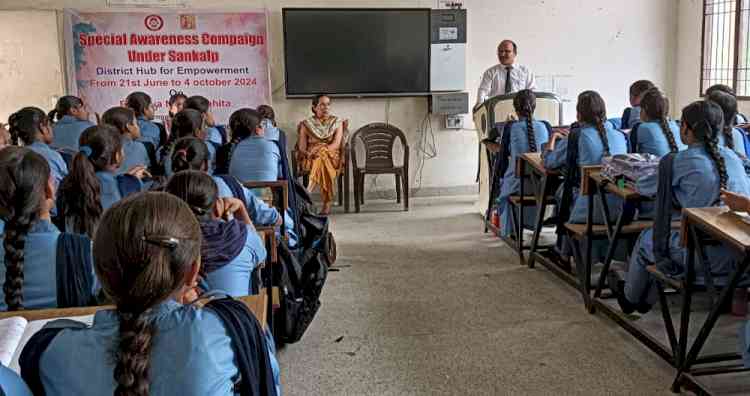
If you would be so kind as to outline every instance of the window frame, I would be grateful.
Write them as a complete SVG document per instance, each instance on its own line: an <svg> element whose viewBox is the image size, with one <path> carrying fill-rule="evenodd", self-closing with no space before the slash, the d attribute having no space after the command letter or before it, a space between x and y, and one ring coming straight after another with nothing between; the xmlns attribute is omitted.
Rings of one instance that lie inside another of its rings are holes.
<svg viewBox="0 0 750 396"><path fill-rule="evenodd" d="M737 92L738 78L739 70L738 70L740 54L740 45L742 26L741 22L742 12L742 6L743 0L735 0L735 29L733 41L734 49L734 53L732 65L732 82L731 86L735 93ZM705 97L705 91L708 87L704 86L704 79L706 55L706 21L707 17L706 10L708 0L702 0L702 7L701 42L701 58L699 78L699 93L700 97ZM739 100L745 100L750 101L750 91L748 94L743 96L739 95L735 96ZM750 23L748 23L747 29L750 29ZM750 70L747 71L748 75L750 75ZM750 48L750 41L747 46ZM747 51L750 55L750 50Z"/></svg>

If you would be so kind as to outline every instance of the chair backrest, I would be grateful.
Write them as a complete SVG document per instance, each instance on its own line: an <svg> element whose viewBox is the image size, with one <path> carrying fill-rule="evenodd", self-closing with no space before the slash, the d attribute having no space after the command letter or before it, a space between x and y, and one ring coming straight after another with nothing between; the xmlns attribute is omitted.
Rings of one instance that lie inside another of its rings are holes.
<svg viewBox="0 0 750 396"><path fill-rule="evenodd" d="M360 128L353 134L350 141L351 147L351 152L353 164L357 167L356 148L356 142L358 138L363 142L365 151L365 161L364 165L366 169L390 169L395 167L393 160L393 155L394 143L398 137L404 149L404 153L408 153L408 144L404 133L398 128L390 124L378 123L371 123Z"/></svg>

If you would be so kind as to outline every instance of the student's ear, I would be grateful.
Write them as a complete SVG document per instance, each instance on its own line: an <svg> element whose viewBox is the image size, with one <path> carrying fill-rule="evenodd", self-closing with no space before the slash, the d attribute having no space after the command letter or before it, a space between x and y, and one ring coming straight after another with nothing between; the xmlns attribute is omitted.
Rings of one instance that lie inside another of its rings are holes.
<svg viewBox="0 0 750 396"><path fill-rule="evenodd" d="M201 265L200 258L199 256L191 265L188 271L185 276L184 285L191 288L197 286L200 269Z"/></svg>

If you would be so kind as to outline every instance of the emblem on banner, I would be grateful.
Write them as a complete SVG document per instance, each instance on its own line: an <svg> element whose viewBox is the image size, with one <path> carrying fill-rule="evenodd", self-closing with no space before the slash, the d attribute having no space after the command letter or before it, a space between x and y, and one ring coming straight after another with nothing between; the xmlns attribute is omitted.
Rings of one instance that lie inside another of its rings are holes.
<svg viewBox="0 0 750 396"><path fill-rule="evenodd" d="M192 14L188 14L190 15L180 15L180 26L182 30L195 30L196 28L196 16Z"/></svg>
<svg viewBox="0 0 750 396"><path fill-rule="evenodd" d="M161 30L164 25L164 22L161 16L153 14L146 16L144 22L145 26L148 30L152 31L156 31Z"/></svg>

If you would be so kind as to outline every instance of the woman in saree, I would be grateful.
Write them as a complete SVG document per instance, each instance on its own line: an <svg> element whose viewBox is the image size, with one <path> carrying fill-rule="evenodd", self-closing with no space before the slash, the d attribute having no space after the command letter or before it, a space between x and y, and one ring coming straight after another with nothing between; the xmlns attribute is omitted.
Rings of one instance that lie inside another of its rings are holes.
<svg viewBox="0 0 750 396"><path fill-rule="evenodd" d="M317 95L312 102L312 109L313 115L304 120L300 126L297 159L301 173L309 175L309 183L307 188L311 193L317 185L323 198L321 214L326 215L330 214L334 191L334 183L337 177L342 170L344 165L340 154L343 137L343 127L342 120L330 113L331 99L325 95Z"/></svg>

